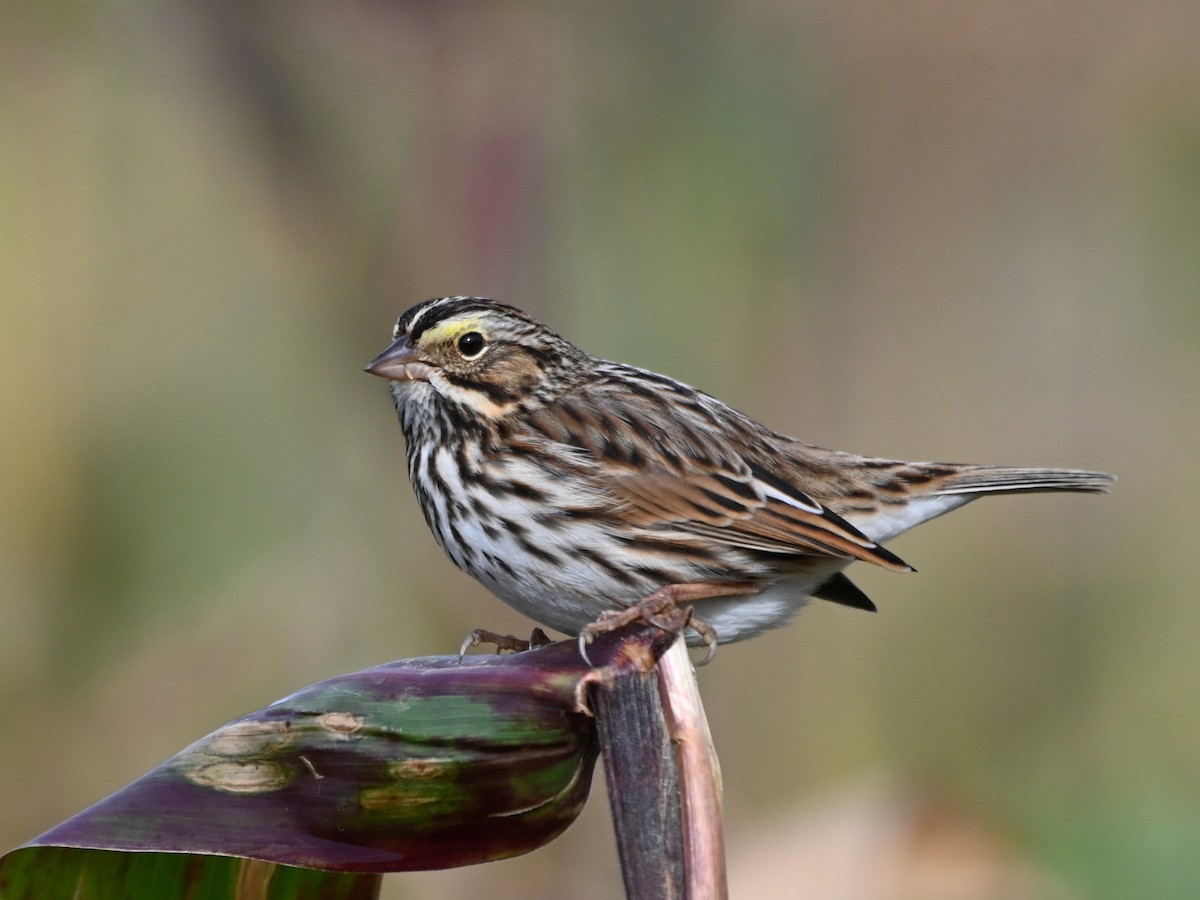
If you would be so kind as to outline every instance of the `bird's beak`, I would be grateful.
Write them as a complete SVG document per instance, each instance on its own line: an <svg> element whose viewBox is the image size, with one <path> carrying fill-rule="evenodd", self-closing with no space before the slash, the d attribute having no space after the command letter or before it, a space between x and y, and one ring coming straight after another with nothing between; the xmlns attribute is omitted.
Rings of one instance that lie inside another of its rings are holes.
<svg viewBox="0 0 1200 900"><path fill-rule="evenodd" d="M364 367L366 372L395 381L427 381L433 370L431 366L421 360L419 350L409 344L407 335L402 335L397 339L383 352Z"/></svg>

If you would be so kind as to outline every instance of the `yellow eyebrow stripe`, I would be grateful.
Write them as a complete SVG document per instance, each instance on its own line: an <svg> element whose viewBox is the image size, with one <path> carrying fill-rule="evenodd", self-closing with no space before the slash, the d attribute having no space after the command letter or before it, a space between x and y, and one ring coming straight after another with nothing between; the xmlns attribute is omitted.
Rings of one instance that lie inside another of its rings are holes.
<svg viewBox="0 0 1200 900"><path fill-rule="evenodd" d="M478 331L487 335L482 326L482 320L479 316L466 319L453 319L439 323L425 331L421 336L419 343L424 344L428 342L439 343L452 343L463 334L472 331Z"/></svg>

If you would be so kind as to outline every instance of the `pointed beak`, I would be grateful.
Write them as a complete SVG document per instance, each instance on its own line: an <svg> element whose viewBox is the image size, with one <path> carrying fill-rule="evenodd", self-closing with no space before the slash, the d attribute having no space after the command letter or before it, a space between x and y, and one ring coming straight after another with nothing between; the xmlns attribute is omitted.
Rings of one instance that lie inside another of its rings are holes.
<svg viewBox="0 0 1200 900"><path fill-rule="evenodd" d="M431 366L421 360L419 350L409 344L407 336L403 334L383 352L366 365L364 371L393 381L427 381L433 370Z"/></svg>

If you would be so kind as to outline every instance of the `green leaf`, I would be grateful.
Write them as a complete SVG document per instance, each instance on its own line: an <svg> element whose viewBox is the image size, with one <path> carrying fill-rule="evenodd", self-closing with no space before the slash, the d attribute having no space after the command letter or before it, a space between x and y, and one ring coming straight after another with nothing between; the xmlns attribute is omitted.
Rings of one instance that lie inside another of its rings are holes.
<svg viewBox="0 0 1200 900"><path fill-rule="evenodd" d="M5 900L169 900L187 897L197 900L375 900L379 895L382 876L375 874L341 873L295 868L256 860L163 853L131 853L44 846L23 848L6 855L0 865L0 899Z"/></svg>
<svg viewBox="0 0 1200 900"><path fill-rule="evenodd" d="M338 871L388 871L440 868L514 856L542 846L573 822L587 797L597 750L590 716L578 707L579 684L592 671L570 641L514 655L414 658L319 682L211 733L133 783L32 841L30 845L123 850L221 854Z"/></svg>

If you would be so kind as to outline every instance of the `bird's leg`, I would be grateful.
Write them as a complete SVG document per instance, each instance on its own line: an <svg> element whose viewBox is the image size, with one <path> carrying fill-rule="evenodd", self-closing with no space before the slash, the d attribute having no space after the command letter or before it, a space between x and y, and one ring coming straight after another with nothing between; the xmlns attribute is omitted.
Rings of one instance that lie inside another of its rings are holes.
<svg viewBox="0 0 1200 900"><path fill-rule="evenodd" d="M588 662L586 648L598 635L608 633L636 621L643 621L668 631L679 632L690 626L704 642L707 649L706 657L698 664L705 665L716 655L717 632L705 622L695 617L691 607L681 611L680 604L717 597L757 593L762 587L748 582L728 583L684 583L667 585L625 609L606 611L594 622L584 627L578 635L580 654Z"/></svg>
<svg viewBox="0 0 1200 900"><path fill-rule="evenodd" d="M535 628L527 641L513 636L500 634L482 629L476 629L469 634L460 647L459 658L462 659L470 648L484 644L495 644L497 654L507 651L514 652L522 652L551 643L549 638L541 628Z"/></svg>

